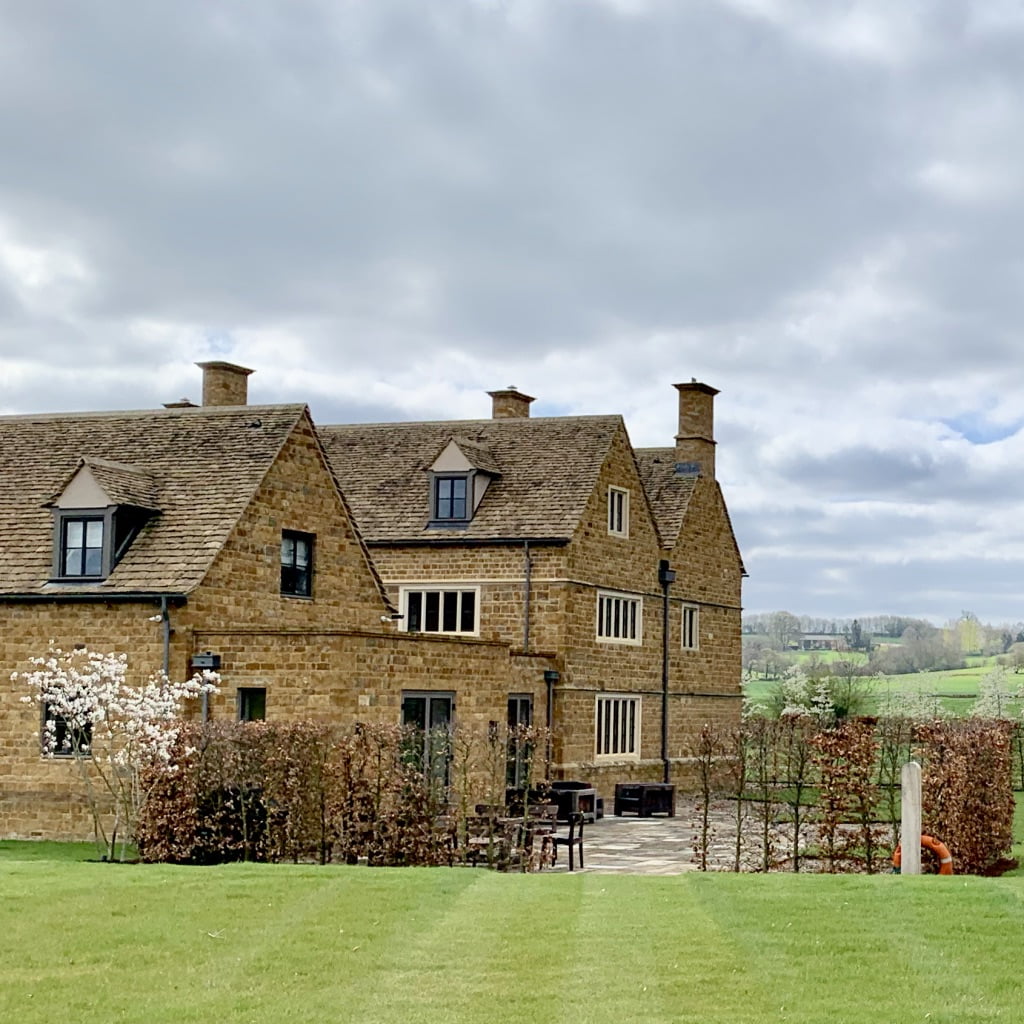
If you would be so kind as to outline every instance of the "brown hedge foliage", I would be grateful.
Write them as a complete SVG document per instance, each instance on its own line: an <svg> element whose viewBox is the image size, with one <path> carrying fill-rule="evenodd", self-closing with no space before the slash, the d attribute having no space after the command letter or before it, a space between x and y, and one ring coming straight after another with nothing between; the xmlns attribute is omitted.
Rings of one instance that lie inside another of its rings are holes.
<svg viewBox="0 0 1024 1024"><path fill-rule="evenodd" d="M697 795L695 859L706 870L712 834L709 778L723 778L724 795L736 802L736 833L732 869L772 870L783 864L800 871L808 856L802 829L810 836L810 852L819 854L827 870L887 870L890 836L899 839L901 767L914 756L922 763L924 830L949 846L956 873L990 873L1006 862L1011 852L1014 805L1015 745L1021 732L1004 720L964 719L918 722L905 718L857 718L830 725L807 715L776 719L753 717L745 719L740 729L720 734L707 726L694 753L702 785ZM718 776L713 761L720 758L725 770Z"/></svg>
<svg viewBox="0 0 1024 1024"><path fill-rule="evenodd" d="M135 837L143 860L185 863L210 863L237 860L344 862L377 865L422 865L451 863L456 847L455 836L466 835L466 823L477 802L504 804L509 737L504 729L491 729L486 736L443 732L424 745L424 735L396 726L360 726L350 733L316 723L217 722L187 725L181 730L172 770L157 775ZM521 763L527 757L529 788L547 776L541 759L547 747L543 730L518 730L513 739Z"/></svg>
<svg viewBox="0 0 1024 1024"><path fill-rule="evenodd" d="M1013 764L1013 725L1009 721L993 719L959 719L918 724L915 730L919 757L922 764L923 830L946 844L952 854L955 873L984 874L1010 855L1013 839L1012 832L1014 801L1012 786Z"/></svg>
<svg viewBox="0 0 1024 1024"><path fill-rule="evenodd" d="M818 773L818 820L821 854L830 873L834 873L845 864L862 865L868 873L874 873L878 864L879 829L875 826L875 810L878 800L878 791L875 779L879 748L874 719L858 718L843 721L833 727L817 732L811 742L814 749L814 763Z"/></svg>

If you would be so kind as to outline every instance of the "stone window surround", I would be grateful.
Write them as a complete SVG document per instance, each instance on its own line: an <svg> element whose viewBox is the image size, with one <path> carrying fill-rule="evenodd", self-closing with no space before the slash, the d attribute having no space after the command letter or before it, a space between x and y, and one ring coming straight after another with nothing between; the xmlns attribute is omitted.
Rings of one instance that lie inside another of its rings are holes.
<svg viewBox="0 0 1024 1024"><path fill-rule="evenodd" d="M628 539L629 533L630 490L615 486L608 486L608 535Z"/></svg>
<svg viewBox="0 0 1024 1024"><path fill-rule="evenodd" d="M595 635L598 642L641 646L643 641L643 598L639 595L601 589L596 592L596 612ZM620 613L616 624L616 608Z"/></svg>
<svg viewBox="0 0 1024 1024"><path fill-rule="evenodd" d="M699 606L688 603L682 605L681 614L681 647L685 650L699 650L700 624Z"/></svg>
<svg viewBox="0 0 1024 1024"><path fill-rule="evenodd" d="M400 632L416 632L434 635L447 635L467 637L478 637L480 633L480 586L476 584L462 584L447 581L439 584L419 583L399 586L399 606L402 616L398 621ZM417 630L410 630L409 599L410 594L425 594L436 593L443 595L453 593L458 594L455 613L457 629L447 630L441 628L444 611L444 598L439 596L439 628L435 630L427 630L423 621ZM463 600L461 595L468 593L473 594L473 630L464 630L460 628L463 616Z"/></svg>
<svg viewBox="0 0 1024 1024"><path fill-rule="evenodd" d="M595 694L595 761L605 761L640 760L642 697L634 694L612 693Z"/></svg>

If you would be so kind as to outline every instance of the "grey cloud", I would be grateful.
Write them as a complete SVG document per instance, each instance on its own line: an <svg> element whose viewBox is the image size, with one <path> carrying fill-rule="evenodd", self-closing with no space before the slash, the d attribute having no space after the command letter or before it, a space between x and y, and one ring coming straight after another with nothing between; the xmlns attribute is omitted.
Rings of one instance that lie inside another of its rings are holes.
<svg viewBox="0 0 1024 1024"><path fill-rule="evenodd" d="M777 470L788 479L813 487L819 494L833 498L855 497L862 498L935 489L944 480L946 486L959 467L942 463L933 453L922 451L881 450L865 447L850 447L822 454L803 451L784 456L777 461Z"/></svg>

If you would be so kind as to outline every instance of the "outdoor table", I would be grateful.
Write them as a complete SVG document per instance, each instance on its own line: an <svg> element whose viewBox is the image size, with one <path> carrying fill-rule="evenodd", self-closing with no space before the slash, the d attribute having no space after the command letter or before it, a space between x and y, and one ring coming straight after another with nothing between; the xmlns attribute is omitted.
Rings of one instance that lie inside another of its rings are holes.
<svg viewBox="0 0 1024 1024"><path fill-rule="evenodd" d="M635 813L642 818L656 814L665 814L670 817L675 816L675 785L667 783L619 783L615 785L614 816L621 816L626 813Z"/></svg>

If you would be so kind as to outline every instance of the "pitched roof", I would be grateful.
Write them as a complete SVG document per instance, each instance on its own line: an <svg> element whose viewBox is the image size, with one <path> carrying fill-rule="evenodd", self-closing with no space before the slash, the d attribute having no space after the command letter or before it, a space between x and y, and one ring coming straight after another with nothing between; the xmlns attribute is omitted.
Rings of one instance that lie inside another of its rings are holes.
<svg viewBox="0 0 1024 1024"><path fill-rule="evenodd" d="M368 424L318 427L320 437L361 532L369 544L401 541L571 539L580 519L616 432L625 428L620 416L580 416L549 418L512 418L495 420ZM453 438L491 456L502 475L491 481L471 522L465 528L429 527L429 468L440 450Z"/></svg>
<svg viewBox="0 0 1024 1024"><path fill-rule="evenodd" d="M697 474L681 474L676 472L677 457L674 448L656 448L652 449L635 449L634 453L641 478L663 546L671 548L678 537L697 478Z"/></svg>
<svg viewBox="0 0 1024 1024"><path fill-rule="evenodd" d="M155 411L55 414L0 417L0 594L120 593L151 592L185 593L195 587L226 540L292 430L306 412L304 405L182 408ZM107 580L93 583L52 584L53 519L49 505L84 460L112 500L160 509L141 531Z"/></svg>
<svg viewBox="0 0 1024 1024"><path fill-rule="evenodd" d="M675 448L657 448L653 449L636 449L634 453L641 478L663 546L670 549L674 546L684 523L691 499L701 477L699 473L676 469L685 465L678 462ZM732 538L741 572L746 574L727 508L718 482L712 478L705 478L717 491L721 500L721 507Z"/></svg>

